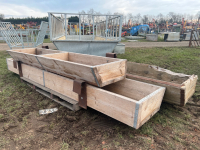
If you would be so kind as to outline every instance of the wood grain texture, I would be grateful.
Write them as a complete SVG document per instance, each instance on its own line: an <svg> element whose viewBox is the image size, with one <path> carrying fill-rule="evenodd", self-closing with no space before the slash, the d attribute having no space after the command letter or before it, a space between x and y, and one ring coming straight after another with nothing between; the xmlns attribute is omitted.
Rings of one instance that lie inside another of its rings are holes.
<svg viewBox="0 0 200 150"><path fill-rule="evenodd" d="M164 101L170 103L179 105L183 105L181 101L184 101L184 105L188 102L189 98L194 94L197 81L198 77L197 75L187 75L180 73L176 73L169 70L165 69L159 67L146 64L135 63L133 62L128 62L127 65L127 73L128 71L127 78L128 78L152 84L166 87L166 91L164 97ZM181 94L180 90L184 90L185 96L184 95L184 100L181 100Z"/></svg>
<svg viewBox="0 0 200 150"><path fill-rule="evenodd" d="M96 56L82 54L67 52L65 53L49 54L40 56L36 56L42 65L45 70L67 77L74 79L81 79L93 85L102 87L109 84L125 79L126 71L126 60L120 59L108 58L104 57Z"/></svg>
<svg viewBox="0 0 200 150"><path fill-rule="evenodd" d="M47 49L37 48L29 48L27 49L11 50L7 50L7 51L15 61L20 61L26 64L37 67L38 68L42 68L42 67L39 63L36 57L34 56L38 55L42 55L52 53L60 53L61 51Z"/></svg>
<svg viewBox="0 0 200 150"><path fill-rule="evenodd" d="M164 92L162 87L156 86L141 82L128 79L125 79L121 81L110 85L109 84L109 88L105 89L98 88L94 86L87 84L86 88L87 96L87 105L92 108L101 112L111 117L132 127L134 126L134 120L137 119L138 124L136 128L138 128L150 118L155 112L155 110L159 110L161 101L162 101L162 96ZM78 102L78 94L73 91L73 80L56 74L44 71L44 78L40 78L43 74L43 70L24 64L22 64L22 68L24 77L37 83L43 85L43 82L45 82L45 87L56 92L68 97ZM137 102L142 104L139 111L139 115L136 119L134 114L136 113L135 109ZM147 96L152 93L159 90L158 93L151 96ZM141 102L143 98L147 98L143 103ZM12 63L12 59L9 59ZM43 79L44 81L40 80ZM138 95L143 94L140 96Z"/></svg>
<svg viewBox="0 0 200 150"><path fill-rule="evenodd" d="M47 49L33 48L32 49L14 50L8 50L9 54L13 57L14 60L23 62L23 63L51 72L62 75L63 76L74 79L80 79L84 80L89 83L96 86L102 87L109 84L125 79L126 69L126 60L121 59L104 57L91 55L82 54L69 52L57 51Z"/></svg>

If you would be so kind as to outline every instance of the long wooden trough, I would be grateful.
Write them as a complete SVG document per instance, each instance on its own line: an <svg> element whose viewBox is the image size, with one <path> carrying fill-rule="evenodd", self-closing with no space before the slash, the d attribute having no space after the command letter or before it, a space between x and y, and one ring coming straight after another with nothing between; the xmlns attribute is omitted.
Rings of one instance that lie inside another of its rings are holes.
<svg viewBox="0 0 200 150"><path fill-rule="evenodd" d="M87 84L86 83L87 103L88 107L90 107L107 115L117 120L137 129L141 126L159 110L163 97L165 91L165 87L162 87L154 85L133 80L129 79L125 79L106 86L102 88L100 88ZM59 93L76 101L78 101L78 94L73 91L73 79L67 78L60 75L56 74L28 65L22 63L21 65L23 77L25 79L27 79L58 93ZM7 61L8 69L13 72L19 74L18 67L14 69L13 63L13 59L8 57Z"/></svg>
<svg viewBox="0 0 200 150"><path fill-rule="evenodd" d="M128 62L124 59L111 58L98 56L88 55L69 52L66 52L51 50L42 49L42 51L38 53L37 52L38 49L23 49L21 50L8 50L8 52L12 57L15 61L20 61L26 64L39 68L43 69L47 71L55 73L72 79L80 79L84 80L89 83L96 86L101 87L114 83L121 80L125 79L126 75L126 62Z"/></svg>
<svg viewBox="0 0 200 150"><path fill-rule="evenodd" d="M187 103L190 97L194 94L197 81L198 77L197 75L187 75L179 73L172 72L172 71L155 66L151 65L138 63L132 62L128 62L127 65L127 71L128 73L126 77L130 79L134 79L135 80L160 86L166 87L166 91L163 100L166 102L183 106Z"/></svg>

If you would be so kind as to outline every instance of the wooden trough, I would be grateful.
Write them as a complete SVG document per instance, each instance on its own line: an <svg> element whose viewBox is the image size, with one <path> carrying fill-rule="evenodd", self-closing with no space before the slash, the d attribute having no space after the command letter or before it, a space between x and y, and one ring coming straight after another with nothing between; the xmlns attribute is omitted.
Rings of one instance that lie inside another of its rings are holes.
<svg viewBox="0 0 200 150"><path fill-rule="evenodd" d="M117 120L137 129L141 126L157 112L160 108L163 97L166 88L158 86L133 80L129 79L124 79L124 80L108 85L102 88L100 88L87 84L86 85L87 105L92 108L105 114ZM76 101L80 100L77 93L73 92L73 86L74 80L49 72L22 63L21 66L22 70L23 78L38 84L46 88ZM13 59L8 57L7 61L8 69L13 72L19 74L18 67L14 69L13 63Z"/></svg>
<svg viewBox="0 0 200 150"><path fill-rule="evenodd" d="M15 61L20 61L26 64L40 68L45 70L51 72L70 78L75 79L80 79L84 80L89 83L96 86L101 87L105 86L118 81L125 79L126 75L126 60L124 59L120 59L112 58L97 56L81 54L77 53L57 51L51 50L42 49L43 54L45 53L45 55L37 55L38 53L40 54L40 52L38 52L34 49L25 49L21 50L8 50L9 54L12 56Z"/></svg>
<svg viewBox="0 0 200 150"><path fill-rule="evenodd" d="M40 68L42 68L38 61L36 56L41 55L56 53L62 53L62 51L53 50L49 49L35 48L26 48L28 49L23 49L11 50L7 50L7 51L15 61L20 61L26 64Z"/></svg>
<svg viewBox="0 0 200 150"><path fill-rule="evenodd" d="M187 75L179 73L172 72L172 71L155 66L151 65L138 63L132 62L127 62L127 78L136 80L160 86L166 87L166 90L163 101L182 106L183 106L187 103L190 97L194 94L195 90L196 84L198 77L197 75Z"/></svg>

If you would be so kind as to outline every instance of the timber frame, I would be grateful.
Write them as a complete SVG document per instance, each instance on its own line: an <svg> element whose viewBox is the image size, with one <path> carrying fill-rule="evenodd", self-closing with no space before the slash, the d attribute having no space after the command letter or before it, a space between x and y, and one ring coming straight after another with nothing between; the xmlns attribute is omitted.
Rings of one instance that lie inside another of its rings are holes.
<svg viewBox="0 0 200 150"><path fill-rule="evenodd" d="M129 79L124 79L124 80L108 85L102 88L100 88L87 84L86 83L87 102L87 106L92 108L105 114L117 120L137 129L150 119L155 113L159 111L165 90L165 87L161 87L159 86L141 82ZM74 80L69 78L64 77L29 65L22 63L21 65L22 69L21 69L23 76L21 79L25 80L30 83L35 85L37 87L46 88L52 92L58 93L57 96L61 95L67 97L72 100L78 102L79 100L79 95L73 91ZM18 65L16 69L14 67L12 58L7 58L7 65L9 70L19 75Z"/></svg>

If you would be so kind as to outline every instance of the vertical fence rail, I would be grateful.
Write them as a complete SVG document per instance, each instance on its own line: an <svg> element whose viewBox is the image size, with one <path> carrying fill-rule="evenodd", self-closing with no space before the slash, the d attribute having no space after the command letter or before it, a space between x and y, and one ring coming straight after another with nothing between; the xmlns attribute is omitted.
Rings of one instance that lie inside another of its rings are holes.
<svg viewBox="0 0 200 150"><path fill-rule="evenodd" d="M50 33L50 39L53 41L60 39L58 40L76 40L83 41L88 40L109 41L119 41L121 40L122 20L122 16L120 15L103 15L99 14L99 15L90 14L62 13L49 13ZM67 15L69 19L70 16L77 16L78 21L77 26L74 27L74 24L66 21L67 19ZM67 31L69 25L69 34ZM65 36L65 39L60 37ZM91 32L92 30L93 34L91 36ZM64 27L60 26L63 25ZM60 15L61 17L58 16ZM98 37L100 38L95 38Z"/></svg>

